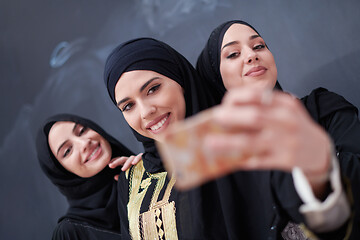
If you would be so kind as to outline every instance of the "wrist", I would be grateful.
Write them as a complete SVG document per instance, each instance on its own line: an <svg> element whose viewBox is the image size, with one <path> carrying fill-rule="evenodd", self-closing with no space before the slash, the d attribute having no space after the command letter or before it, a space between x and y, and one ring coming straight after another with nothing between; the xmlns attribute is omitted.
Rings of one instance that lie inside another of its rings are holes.
<svg viewBox="0 0 360 240"><path fill-rule="evenodd" d="M327 141L325 153L325 161L322 165L322 167L315 170L313 169L309 169L306 171L304 171L304 173L309 182L312 186L319 186L324 185L329 181L331 170L332 172L332 159L335 154L334 148L332 142L328 136L327 137Z"/></svg>

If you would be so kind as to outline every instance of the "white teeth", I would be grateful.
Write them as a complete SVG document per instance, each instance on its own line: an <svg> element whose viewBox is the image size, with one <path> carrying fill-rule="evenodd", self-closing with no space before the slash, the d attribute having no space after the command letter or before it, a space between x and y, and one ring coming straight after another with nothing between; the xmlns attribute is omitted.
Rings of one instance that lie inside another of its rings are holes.
<svg viewBox="0 0 360 240"><path fill-rule="evenodd" d="M157 123L157 124L152 126L151 129L151 130L155 131L162 127L164 123L165 123L168 118L168 114L167 116Z"/></svg>
<svg viewBox="0 0 360 240"><path fill-rule="evenodd" d="M94 155L100 147L99 145L98 148L97 146L95 150L94 148L94 150L90 156L89 156L88 160L90 160Z"/></svg>

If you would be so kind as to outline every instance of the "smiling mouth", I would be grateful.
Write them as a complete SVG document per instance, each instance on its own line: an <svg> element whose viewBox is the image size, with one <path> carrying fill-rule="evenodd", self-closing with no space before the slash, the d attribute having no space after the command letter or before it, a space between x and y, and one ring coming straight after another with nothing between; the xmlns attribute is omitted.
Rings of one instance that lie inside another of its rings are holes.
<svg viewBox="0 0 360 240"><path fill-rule="evenodd" d="M100 142L98 145L93 151L90 155L85 161L84 163L88 163L88 162L93 160L97 158L101 152Z"/></svg>
<svg viewBox="0 0 360 240"><path fill-rule="evenodd" d="M170 114L171 113L168 113L155 124L150 127L146 128L148 129L152 132L155 133L159 132L165 124L166 125L167 125Z"/></svg>

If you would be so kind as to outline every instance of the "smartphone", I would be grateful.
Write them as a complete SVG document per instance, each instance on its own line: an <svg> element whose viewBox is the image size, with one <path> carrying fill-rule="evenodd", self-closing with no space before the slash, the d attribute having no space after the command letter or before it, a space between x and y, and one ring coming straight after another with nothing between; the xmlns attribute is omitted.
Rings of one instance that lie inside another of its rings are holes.
<svg viewBox="0 0 360 240"><path fill-rule="evenodd" d="M204 139L207 134L222 134L231 131L216 124L213 118L213 109L208 109L184 120L176 123L170 127L164 135L163 141L157 142L157 146L165 167L170 174L175 174L176 180L175 187L180 190L186 190L201 185L207 181L227 174L235 170L244 157L240 151L223 153L218 155L211 153L204 148Z"/></svg>

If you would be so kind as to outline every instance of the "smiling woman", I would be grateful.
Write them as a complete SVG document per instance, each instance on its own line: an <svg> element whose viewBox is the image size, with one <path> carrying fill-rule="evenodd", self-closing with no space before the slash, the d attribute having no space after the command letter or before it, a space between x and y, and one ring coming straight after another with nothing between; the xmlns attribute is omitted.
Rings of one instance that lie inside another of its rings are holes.
<svg viewBox="0 0 360 240"><path fill-rule="evenodd" d="M233 87L253 84L260 85L264 87L268 86L272 88L275 84L277 79L277 69L275 63L274 57L267 47L263 39L253 29L246 25L240 24L232 24L224 35L221 48L220 57L220 70L224 85L228 89Z"/></svg>
<svg viewBox="0 0 360 240"><path fill-rule="evenodd" d="M124 117L130 126L140 134L147 137L157 140L161 140L161 136L170 124L185 118L185 104L182 87L177 83L169 78L153 71L141 70L133 70L135 71L126 72L121 76L115 87L115 93L117 104L123 113ZM121 87L123 86L128 86L125 88ZM132 80L137 78L137 81Z"/></svg>
<svg viewBox="0 0 360 240"><path fill-rule="evenodd" d="M176 179L165 170L156 148L154 140L161 140L162 135L170 125L204 109L211 100L210 95L202 94L203 88L192 65L180 54L163 42L148 38L141 38L126 42L115 48L108 58L105 67L105 83L112 101L122 112L126 120L133 130L138 140L143 143L145 150L142 163L131 168L126 179L128 184L123 185L119 197L124 213L128 216L129 222L124 222L129 228L129 235L127 239L210 239L224 239L223 228L217 228L213 232L207 231L204 220L207 213L202 207L202 198L208 198L209 209L217 200L216 187L212 188L204 194L204 189L200 188L187 192L180 192L173 188ZM218 216L220 209L212 208L213 216Z"/></svg>
<svg viewBox="0 0 360 240"><path fill-rule="evenodd" d="M89 128L80 124L72 122L60 121L54 124L51 128L48 136L50 148L62 166L69 171L81 177L86 178L93 176L105 168L109 163L111 159L111 148L109 142L104 139L100 134Z"/></svg>
<svg viewBox="0 0 360 240"><path fill-rule="evenodd" d="M117 183L113 177L121 172L119 168L112 169L107 166L112 158L123 156L129 156L133 153L119 142L109 135L95 123L89 120L74 115L62 114L49 118L39 132L37 136L37 153L41 168L47 176L68 200L69 208L66 214L60 218L53 234L53 239L117 239L121 238L120 221L117 204Z"/></svg>

